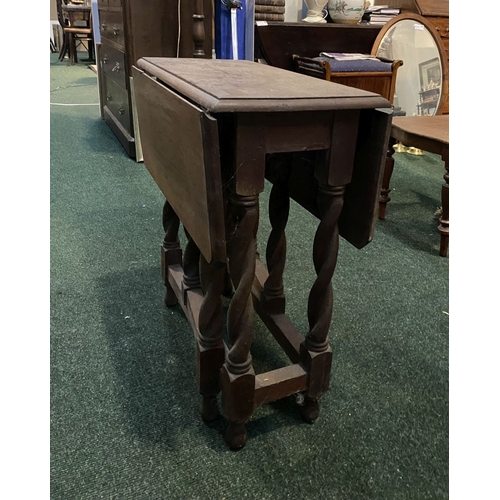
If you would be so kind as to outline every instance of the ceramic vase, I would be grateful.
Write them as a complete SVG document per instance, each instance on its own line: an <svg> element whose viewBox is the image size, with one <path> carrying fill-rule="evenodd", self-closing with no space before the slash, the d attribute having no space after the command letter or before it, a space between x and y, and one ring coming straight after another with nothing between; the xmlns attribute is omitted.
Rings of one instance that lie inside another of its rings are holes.
<svg viewBox="0 0 500 500"><path fill-rule="evenodd" d="M303 21L311 23L326 23L322 13L328 2L328 0L303 0L308 10L305 18L303 18Z"/></svg>
<svg viewBox="0 0 500 500"><path fill-rule="evenodd" d="M366 9L371 4L367 1L363 0L328 0L328 10L331 18L334 23L355 24L360 22Z"/></svg>

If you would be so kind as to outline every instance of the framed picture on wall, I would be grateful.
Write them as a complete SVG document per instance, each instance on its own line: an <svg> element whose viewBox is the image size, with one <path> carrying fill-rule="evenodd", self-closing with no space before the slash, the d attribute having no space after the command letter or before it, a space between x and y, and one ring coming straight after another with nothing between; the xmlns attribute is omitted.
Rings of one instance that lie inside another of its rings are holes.
<svg viewBox="0 0 500 500"><path fill-rule="evenodd" d="M419 64L419 70L420 84L423 89L429 86L430 82L432 81L434 85L439 85L441 81L441 67L440 62L438 57L425 61Z"/></svg>

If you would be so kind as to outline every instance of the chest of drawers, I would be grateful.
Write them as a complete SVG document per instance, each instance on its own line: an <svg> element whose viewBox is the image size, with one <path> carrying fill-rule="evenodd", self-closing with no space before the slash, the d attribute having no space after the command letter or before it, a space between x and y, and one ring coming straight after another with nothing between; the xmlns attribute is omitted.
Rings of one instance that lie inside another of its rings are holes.
<svg viewBox="0 0 500 500"><path fill-rule="evenodd" d="M98 66L102 115L129 155L139 161L142 160L133 92L132 65L142 57L193 57L194 48L193 35L193 15L200 13L195 11L194 2L189 2L174 0L98 0L99 16L99 27L101 38ZM204 18L203 24L205 33L203 47L206 58L212 58L212 0L203 0Z"/></svg>

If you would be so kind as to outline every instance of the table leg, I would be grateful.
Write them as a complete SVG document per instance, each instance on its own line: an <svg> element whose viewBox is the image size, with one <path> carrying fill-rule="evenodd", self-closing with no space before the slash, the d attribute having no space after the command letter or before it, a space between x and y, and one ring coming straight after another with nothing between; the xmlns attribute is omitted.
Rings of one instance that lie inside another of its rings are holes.
<svg viewBox="0 0 500 500"><path fill-rule="evenodd" d="M188 231L184 228L185 236L186 234L187 241L183 257L183 269L184 273L183 278L183 290L184 302L186 299L186 293L188 290L201 287L200 274L200 251Z"/></svg>
<svg viewBox="0 0 500 500"><path fill-rule="evenodd" d="M216 262L208 263L202 254L200 260L200 274L202 289L204 295L199 314L199 331L196 348L197 358L197 380L199 391L202 396L200 411L201 417L208 422L215 420L219 415L219 410L216 397L220 390L219 378L220 370L224 362L225 351L222 336L224 317L221 297L224 287L226 268L225 262Z"/></svg>
<svg viewBox="0 0 500 500"><path fill-rule="evenodd" d="M439 221L438 231L441 234L440 249L439 255L446 257L448 253L449 241L449 151L447 147L441 156L445 164L446 173L443 175L444 181L441 195L442 201L442 214Z"/></svg>
<svg viewBox="0 0 500 500"><path fill-rule="evenodd" d="M325 184L319 184L318 203L322 217L315 236L313 246L313 260L317 277L309 294L308 311L309 331L300 347L300 357L301 363L309 374L308 388L305 394L305 401L301 409L301 415L307 422L312 422L319 417L319 405L318 400L328 389L332 359L332 353L329 343L328 336L333 307L333 294L331 281L336 265L339 246L339 234L338 221L343 205L345 186L332 187Z"/></svg>
<svg viewBox="0 0 500 500"><path fill-rule="evenodd" d="M270 196L269 205L269 215L272 228L268 241L266 252L266 262L269 275L264 285L263 292L261 296L261 300L263 309L267 314L285 314L285 299L283 283L283 274L285 266L286 256L286 241L285 230L289 214L290 201L288 187L288 182L291 171L290 165L284 165L279 170L274 181Z"/></svg>
<svg viewBox="0 0 500 500"><path fill-rule="evenodd" d="M382 183L380 196L379 199L379 220L385 220L387 203L391 200L389 194L391 190L389 186L393 171L394 167L394 160L393 156L395 152L394 145L395 147L396 141L394 138L390 137L388 147Z"/></svg>
<svg viewBox="0 0 500 500"><path fill-rule="evenodd" d="M250 350L253 334L254 313L251 293L255 272L256 246L256 237L259 213L258 206L258 195L242 196L231 194L230 201L230 216L234 222L235 230L231 238L230 247L228 251L230 274L235 290L227 314L227 328L231 346L221 371L222 402L225 416L229 424L224 437L230 448L235 449L243 447L247 439L245 423L252 414L253 408L255 385L255 377Z"/></svg>
<svg viewBox="0 0 500 500"><path fill-rule="evenodd" d="M182 261L182 253L178 236L178 232L180 223L179 219L169 203L165 201L163 209L162 219L165 235L161 249L161 269L162 279L166 289L166 293L164 301L168 307L175 306L178 302L177 298L168 280L168 266L177 264L180 265Z"/></svg>

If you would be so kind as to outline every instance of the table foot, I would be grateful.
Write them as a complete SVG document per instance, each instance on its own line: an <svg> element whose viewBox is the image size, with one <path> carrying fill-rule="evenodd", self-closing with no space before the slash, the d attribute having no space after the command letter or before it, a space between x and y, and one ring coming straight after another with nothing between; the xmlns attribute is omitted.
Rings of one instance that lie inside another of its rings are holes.
<svg viewBox="0 0 500 500"><path fill-rule="evenodd" d="M246 428L244 423L229 422L225 434L224 438L230 449L235 450L243 448L246 443L247 439L247 433Z"/></svg>
<svg viewBox="0 0 500 500"><path fill-rule="evenodd" d="M173 289L169 283L167 283L169 282L165 283L166 291L165 295L164 302L167 307L172 307L178 304L178 300Z"/></svg>
<svg viewBox="0 0 500 500"><path fill-rule="evenodd" d="M303 405L300 407L299 412L303 420L309 423L312 423L319 418L319 411L320 409L318 400L306 397Z"/></svg>
<svg viewBox="0 0 500 500"><path fill-rule="evenodd" d="M244 446L247 439L247 435L245 427L245 422L250 418L254 408L255 373L251 364L245 372L238 374L234 374L235 368L228 359L223 366L220 373L220 384L222 396L222 403L224 415L228 423L228 425L225 435L225 440L231 449L238 449Z"/></svg>
<svg viewBox="0 0 500 500"><path fill-rule="evenodd" d="M217 419L220 415L220 413L218 404L216 396L202 396L200 407L200 414L203 421L208 422L212 422Z"/></svg>
<svg viewBox="0 0 500 500"><path fill-rule="evenodd" d="M439 253L440 256L445 257L448 255L449 240L449 236L447 232L446 234L441 233L440 250ZM439 229L440 231L441 232L441 229Z"/></svg>

